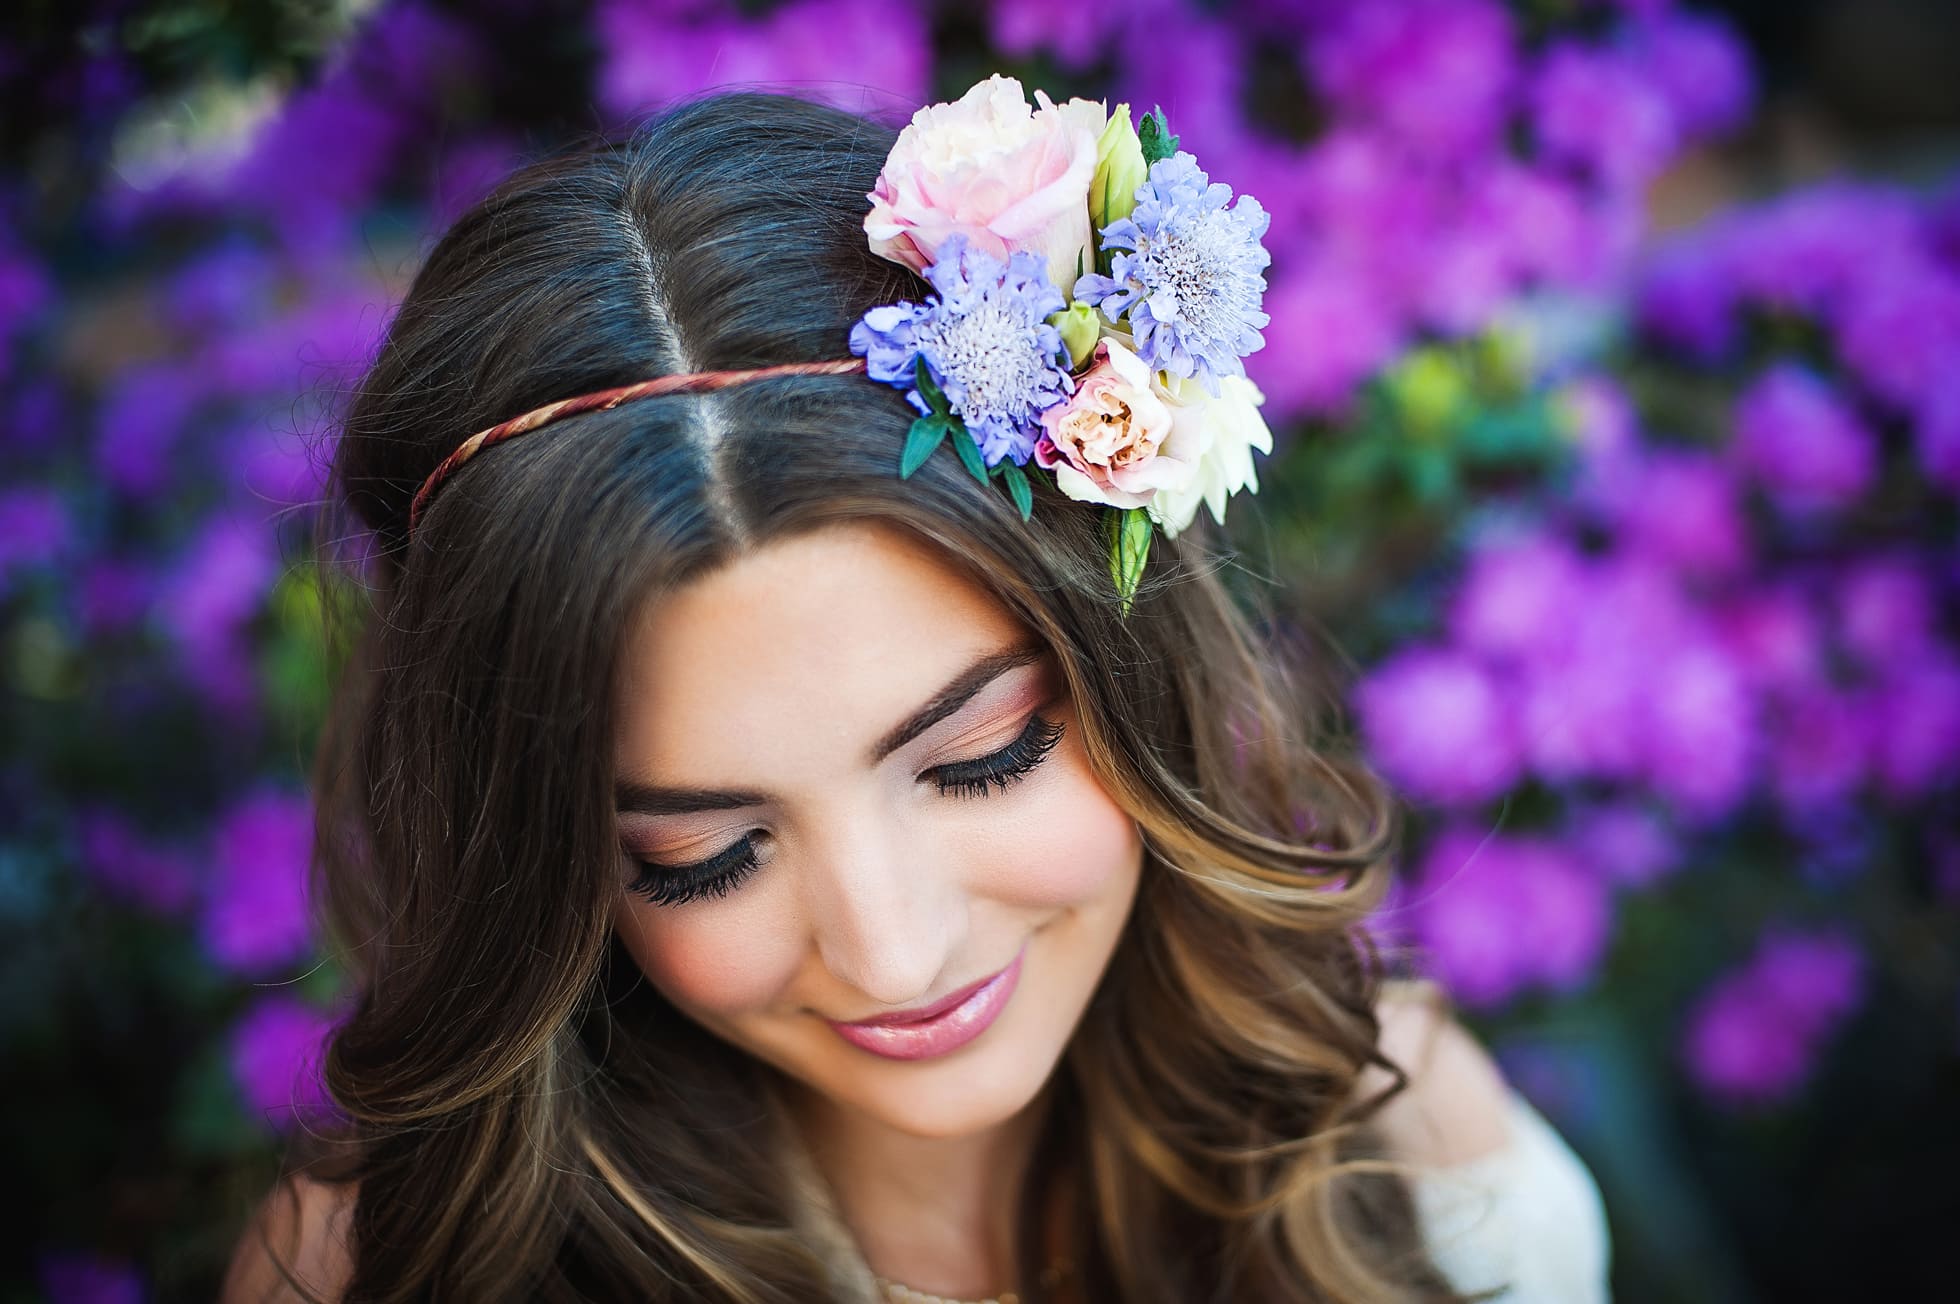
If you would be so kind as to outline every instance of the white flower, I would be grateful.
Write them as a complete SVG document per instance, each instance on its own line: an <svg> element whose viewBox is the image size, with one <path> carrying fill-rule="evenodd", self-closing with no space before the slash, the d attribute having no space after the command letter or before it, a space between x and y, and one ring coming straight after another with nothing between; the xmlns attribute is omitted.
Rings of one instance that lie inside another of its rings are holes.
<svg viewBox="0 0 1960 1304"><path fill-rule="evenodd" d="M1159 371L1155 383L1172 414L1172 430L1164 445L1164 453L1188 460L1196 453L1197 470L1185 483L1158 489L1145 509L1168 538L1189 527L1202 501L1217 522L1224 523L1227 498L1242 489L1258 490L1252 451L1272 452L1272 434L1258 410L1266 396L1247 376L1220 376L1220 394L1213 398L1196 378L1168 378Z"/></svg>

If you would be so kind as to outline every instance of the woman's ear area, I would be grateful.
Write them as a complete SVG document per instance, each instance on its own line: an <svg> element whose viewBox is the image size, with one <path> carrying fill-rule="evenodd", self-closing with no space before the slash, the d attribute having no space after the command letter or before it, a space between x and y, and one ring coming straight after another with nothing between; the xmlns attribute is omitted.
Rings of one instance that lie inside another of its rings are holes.
<svg viewBox="0 0 1960 1304"><path fill-rule="evenodd" d="M1408 1075L1408 1086L1389 1100L1372 1119L1392 1158L1418 1165L1440 1168L1468 1162L1504 1149L1512 1140L1509 1119L1511 1087L1487 1049L1453 1016L1447 996L1430 980L1386 982L1376 1008L1381 1028L1379 1051ZM1368 1065L1357 1079L1355 1099L1367 1099L1393 1084L1393 1077L1378 1065Z"/></svg>
<svg viewBox="0 0 1960 1304"><path fill-rule="evenodd" d="M287 1301L341 1299L354 1265L347 1235L357 1193L354 1184L324 1183L298 1174L278 1182L250 1218L236 1247L220 1292L221 1304L268 1304Z"/></svg>

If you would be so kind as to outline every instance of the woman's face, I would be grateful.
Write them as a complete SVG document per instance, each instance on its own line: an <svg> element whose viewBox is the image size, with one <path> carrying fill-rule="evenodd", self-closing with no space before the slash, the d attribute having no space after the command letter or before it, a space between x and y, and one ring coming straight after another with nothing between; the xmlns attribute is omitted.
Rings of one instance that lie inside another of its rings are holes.
<svg viewBox="0 0 1960 1304"><path fill-rule="evenodd" d="M1031 1102L1055 1066L1114 950L1135 895L1143 855L1139 829L1091 773L1066 685L1041 646L993 597L909 536L884 526L838 526L770 544L654 603L627 646L616 769L622 845L645 873L620 885L616 923L625 945L658 990L686 1015L832 1101L916 1136L959 1136L1006 1120ZM1001 974L947 1013L906 1026L836 1027L937 1005Z"/></svg>

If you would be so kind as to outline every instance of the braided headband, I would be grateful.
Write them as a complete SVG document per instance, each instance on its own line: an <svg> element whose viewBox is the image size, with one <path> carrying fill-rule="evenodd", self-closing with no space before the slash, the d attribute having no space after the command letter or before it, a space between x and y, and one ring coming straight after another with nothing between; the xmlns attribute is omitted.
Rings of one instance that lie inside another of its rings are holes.
<svg viewBox="0 0 1960 1304"><path fill-rule="evenodd" d="M423 482L411 502L408 531L413 532L426 505L441 483L479 451L512 437L534 431L557 420L589 411L611 409L633 400L669 394L711 391L765 377L783 375L837 375L864 372L866 365L862 358L819 362L779 364L757 368L673 374L552 402L472 435L448 455Z"/></svg>
<svg viewBox="0 0 1960 1304"><path fill-rule="evenodd" d="M770 376L864 374L901 390L917 415L899 451L899 475L906 479L945 443L983 486L998 479L1025 521L1033 508L1032 481L1046 471L1061 496L1102 507L1112 581L1126 613L1147 561L1154 526L1171 538L1191 524L1201 503L1222 524L1229 495L1258 486L1251 451L1272 452L1272 436L1258 410L1265 396L1244 372L1243 357L1263 347L1267 213L1256 200L1208 179L1156 109L1133 124L1128 106L1076 99L1058 106L1040 89L1030 107L1017 80L994 74L956 101L920 108L887 156L863 222L871 251L918 272L937 293L870 309L849 331L850 359L669 375L552 402L473 435L441 461L415 494L408 517L411 536L436 488L477 452L565 417L662 394L709 391Z"/></svg>

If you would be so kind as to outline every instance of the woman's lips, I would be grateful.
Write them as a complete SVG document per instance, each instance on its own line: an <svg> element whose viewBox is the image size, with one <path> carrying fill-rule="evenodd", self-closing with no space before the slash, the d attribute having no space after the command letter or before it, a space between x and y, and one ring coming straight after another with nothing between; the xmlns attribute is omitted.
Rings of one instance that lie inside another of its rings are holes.
<svg viewBox="0 0 1960 1304"><path fill-rule="evenodd" d="M866 1050L892 1059L911 1060L943 1055L978 1037L999 1015L1016 987L1026 947L1025 942L1013 961L995 976L918 1011L872 1020L853 1022L826 1020L843 1038Z"/></svg>

